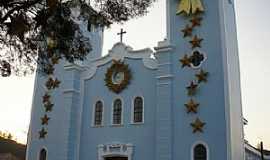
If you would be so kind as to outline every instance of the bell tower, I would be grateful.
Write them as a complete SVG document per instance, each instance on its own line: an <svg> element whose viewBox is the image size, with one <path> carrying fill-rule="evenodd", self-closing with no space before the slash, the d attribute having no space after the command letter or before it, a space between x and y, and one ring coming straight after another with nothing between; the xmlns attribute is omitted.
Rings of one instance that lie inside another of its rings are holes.
<svg viewBox="0 0 270 160"><path fill-rule="evenodd" d="M244 160L244 147L241 98L240 76L236 26L234 4L233 0L167 0L167 45L172 48L171 53L167 55L171 65L172 81L171 94L173 102L171 111L173 124L171 130L173 135L171 142L173 143L169 152L173 154L173 159L194 159L195 155L195 148L197 144L201 144L205 146L208 159L231 160Z"/></svg>

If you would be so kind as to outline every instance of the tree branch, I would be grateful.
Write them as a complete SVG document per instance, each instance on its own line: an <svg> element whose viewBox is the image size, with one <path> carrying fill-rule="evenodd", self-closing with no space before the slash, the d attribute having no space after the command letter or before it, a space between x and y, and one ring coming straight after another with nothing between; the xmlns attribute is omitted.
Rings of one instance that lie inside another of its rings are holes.
<svg viewBox="0 0 270 160"><path fill-rule="evenodd" d="M3 18L0 19L0 24L4 23L8 18L9 17L16 11L20 11L22 9L26 9L32 6L37 4L38 3L42 1L43 0L34 0L32 1L28 1L24 3L21 5L15 7L8 11Z"/></svg>

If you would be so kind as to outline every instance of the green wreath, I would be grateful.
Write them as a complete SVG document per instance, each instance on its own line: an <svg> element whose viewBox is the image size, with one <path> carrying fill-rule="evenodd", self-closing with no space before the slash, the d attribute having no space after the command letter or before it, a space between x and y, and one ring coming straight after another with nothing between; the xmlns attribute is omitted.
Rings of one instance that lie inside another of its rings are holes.
<svg viewBox="0 0 270 160"><path fill-rule="evenodd" d="M107 69L107 73L105 75L105 80L104 78L107 88L108 86L108 89L118 94L126 88L129 84L132 77L131 72L128 65L126 64L124 64L124 62L113 60L113 63L110 68ZM124 73L123 78L120 83L115 83L113 80L115 75L119 73Z"/></svg>

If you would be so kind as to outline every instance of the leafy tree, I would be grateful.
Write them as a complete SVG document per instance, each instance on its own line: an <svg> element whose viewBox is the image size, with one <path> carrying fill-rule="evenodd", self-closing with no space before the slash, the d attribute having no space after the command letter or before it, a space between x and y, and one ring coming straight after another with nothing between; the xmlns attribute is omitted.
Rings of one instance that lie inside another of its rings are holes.
<svg viewBox="0 0 270 160"><path fill-rule="evenodd" d="M79 18L92 25L103 27L108 27L113 23L121 23L133 18L146 15L148 7L156 0L0 0L0 75L4 77L10 76L13 73L17 75L24 75L33 72L38 64L40 66L40 70L47 74L53 74L55 63L56 65L61 58L72 62L75 60L83 60L92 48L90 39L83 34L79 26L72 17L72 13L75 8L79 9Z"/></svg>

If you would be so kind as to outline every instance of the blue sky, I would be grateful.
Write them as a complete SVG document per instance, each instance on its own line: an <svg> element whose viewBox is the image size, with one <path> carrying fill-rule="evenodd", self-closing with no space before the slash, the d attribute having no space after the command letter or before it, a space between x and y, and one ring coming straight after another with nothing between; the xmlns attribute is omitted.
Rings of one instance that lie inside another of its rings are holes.
<svg viewBox="0 0 270 160"><path fill-rule="evenodd" d="M270 63L267 61L270 60L270 33L269 29L270 23L270 9L266 8L270 6L270 0L237 0L235 3L237 18L238 37L240 60L242 94L242 100L244 116L248 119L249 124L245 129L246 138L254 145L260 140L265 141L266 147L270 149L270 128L268 123L270 122L270 94L268 93L270 90ZM1 100L0 111L0 130L7 131L14 133L21 142L25 142L29 123L33 88L33 76L20 78L15 77L7 78L0 78L0 86L1 90L0 94ZM115 42L119 41L119 37L115 35L123 27L128 32L124 37L124 42L136 49L156 46L157 42L165 38L165 0L160 0L151 8L151 12L145 17L130 21L123 26L114 25L105 32L104 55L110 49ZM146 32L150 37L142 39L139 35L144 35Z"/></svg>

